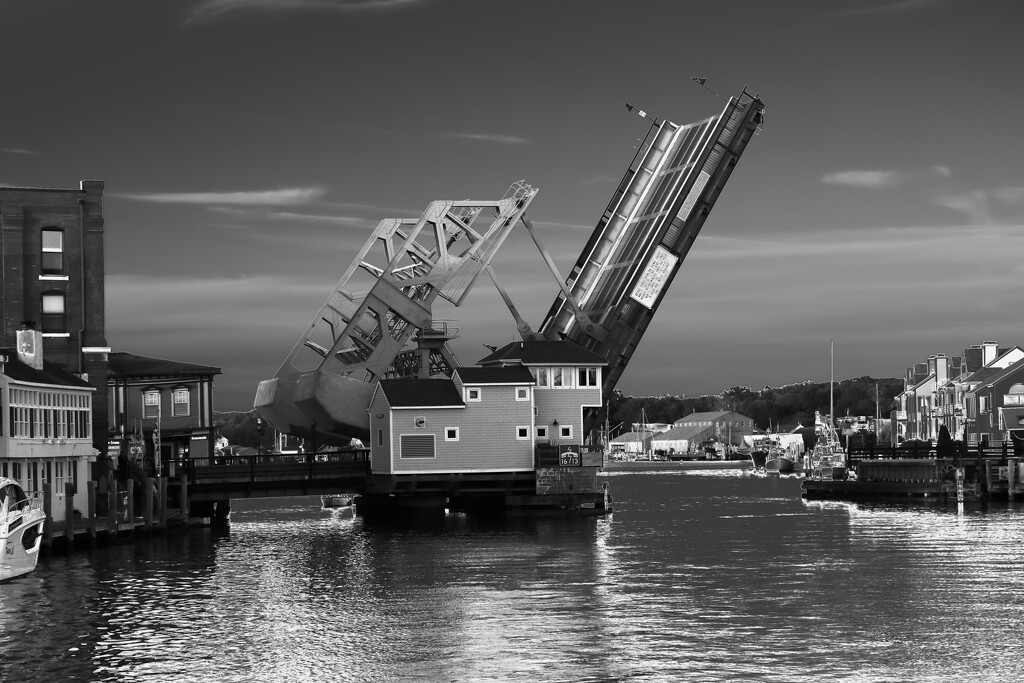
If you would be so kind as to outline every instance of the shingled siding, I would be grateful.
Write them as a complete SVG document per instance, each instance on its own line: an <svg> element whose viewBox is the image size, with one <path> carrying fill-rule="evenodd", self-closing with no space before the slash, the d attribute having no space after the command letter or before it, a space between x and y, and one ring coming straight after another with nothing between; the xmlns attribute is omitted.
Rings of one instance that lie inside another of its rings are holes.
<svg viewBox="0 0 1024 683"><path fill-rule="evenodd" d="M583 443L582 406L599 406L601 402L601 391L599 387L589 387L585 388L534 388L534 400L537 407L537 415L535 420L536 426L546 426L548 430L548 437L539 441L556 443L558 442L579 444ZM561 438L552 425L557 419L559 426L572 425L572 438Z"/></svg>
<svg viewBox="0 0 1024 683"><path fill-rule="evenodd" d="M378 388L374 393L369 407L370 427L370 452L371 472L376 473L391 473L391 415L389 406L383 392Z"/></svg>
<svg viewBox="0 0 1024 683"><path fill-rule="evenodd" d="M393 473L516 471L533 471L533 438L517 439L517 427L522 426L532 429L530 401L515 401L515 386L485 386L481 386L481 402L467 402L466 408L404 409L392 411ZM399 445L402 434L434 434L435 458L401 458ZM459 441L445 441L446 428L459 428ZM416 427L416 418L426 418L423 427Z"/></svg>

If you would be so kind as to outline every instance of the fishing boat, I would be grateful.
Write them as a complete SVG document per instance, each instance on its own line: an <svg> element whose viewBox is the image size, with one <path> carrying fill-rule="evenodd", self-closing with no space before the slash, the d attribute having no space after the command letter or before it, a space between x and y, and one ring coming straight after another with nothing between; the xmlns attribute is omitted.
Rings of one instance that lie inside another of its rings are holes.
<svg viewBox="0 0 1024 683"><path fill-rule="evenodd" d="M769 455L775 447L770 436L766 436L754 438L750 452L750 456L752 463L753 469L765 469Z"/></svg>
<svg viewBox="0 0 1024 683"><path fill-rule="evenodd" d="M828 420L818 412L815 413L815 426L816 442L809 459L810 470L809 477L816 479L847 479L850 475L847 468L847 455L840 442L834 423L834 339L830 343L830 402Z"/></svg>
<svg viewBox="0 0 1024 683"><path fill-rule="evenodd" d="M795 458L787 451L780 448L773 448L769 453L765 465L766 471L784 473L789 472L793 472L796 468Z"/></svg>
<svg viewBox="0 0 1024 683"><path fill-rule="evenodd" d="M0 583L34 571L37 565L46 515L42 508L42 499L37 495L29 497L19 483L12 479L0 477Z"/></svg>

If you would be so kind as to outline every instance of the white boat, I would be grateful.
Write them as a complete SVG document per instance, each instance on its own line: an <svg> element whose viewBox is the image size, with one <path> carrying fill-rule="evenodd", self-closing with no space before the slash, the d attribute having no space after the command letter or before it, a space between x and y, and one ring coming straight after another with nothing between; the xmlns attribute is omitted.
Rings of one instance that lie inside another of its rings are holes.
<svg viewBox="0 0 1024 683"><path fill-rule="evenodd" d="M37 496L29 497L17 481L0 476L0 583L33 571L37 565L46 515L42 508L42 499Z"/></svg>
<svg viewBox="0 0 1024 683"><path fill-rule="evenodd" d="M321 496L322 507L327 508L338 508L351 506L353 502L353 496L342 494L329 494Z"/></svg>

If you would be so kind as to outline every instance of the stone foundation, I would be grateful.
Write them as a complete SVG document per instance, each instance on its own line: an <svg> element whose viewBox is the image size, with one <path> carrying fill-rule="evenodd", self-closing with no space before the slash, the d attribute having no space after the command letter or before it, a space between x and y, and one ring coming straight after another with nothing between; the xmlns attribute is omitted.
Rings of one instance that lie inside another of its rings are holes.
<svg viewBox="0 0 1024 683"><path fill-rule="evenodd" d="M598 467L557 467L553 468L537 468L536 473L536 495L555 495L591 493L598 493L602 490L597 481Z"/></svg>

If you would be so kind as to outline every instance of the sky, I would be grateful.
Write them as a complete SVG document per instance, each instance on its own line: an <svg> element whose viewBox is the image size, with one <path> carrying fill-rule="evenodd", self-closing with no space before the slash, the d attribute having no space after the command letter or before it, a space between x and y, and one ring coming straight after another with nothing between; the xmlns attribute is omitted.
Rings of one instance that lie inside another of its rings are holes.
<svg viewBox="0 0 1024 683"><path fill-rule="evenodd" d="M259 381L272 377L380 219L418 217L433 199L497 199L518 179L540 189L527 213L563 275L570 270L650 124L623 103L683 125L721 112L726 98L747 88L765 101L765 123L740 160L617 387L627 394L696 396L738 385L757 387L830 379L830 341L834 340L834 378L902 377L905 367L988 340L1024 346L1024 180L1019 35L1024 9L1018 0L630 0L180 0L156 3L133 0L6 0L1 3L0 185L76 189L83 178L104 180L107 342L113 350L222 367L216 386L217 410L249 410ZM435 306L435 317L460 321L455 351L467 365L489 353L484 346L517 340L515 324L494 287L483 277L460 308ZM558 288L521 224L498 253L493 267L526 320L538 328Z"/></svg>

